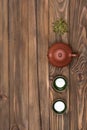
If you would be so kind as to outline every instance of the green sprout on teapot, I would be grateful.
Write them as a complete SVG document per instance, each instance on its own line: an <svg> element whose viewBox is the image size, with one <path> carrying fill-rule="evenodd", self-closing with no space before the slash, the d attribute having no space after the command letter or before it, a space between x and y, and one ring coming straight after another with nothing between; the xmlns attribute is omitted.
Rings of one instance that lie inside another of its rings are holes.
<svg viewBox="0 0 87 130"><path fill-rule="evenodd" d="M53 31L58 34L61 35L62 35L67 32L68 32L68 25L62 18L58 20L56 20L53 24Z"/></svg>

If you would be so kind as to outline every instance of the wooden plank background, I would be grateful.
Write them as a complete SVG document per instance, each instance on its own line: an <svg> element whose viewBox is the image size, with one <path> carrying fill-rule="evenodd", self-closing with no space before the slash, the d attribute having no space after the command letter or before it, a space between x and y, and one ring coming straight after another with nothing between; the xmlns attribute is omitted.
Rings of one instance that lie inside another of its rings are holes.
<svg viewBox="0 0 87 130"><path fill-rule="evenodd" d="M40 130L87 130L87 104L86 100L87 96L87 39L87 0L0 0L0 130L35 130L33 129ZM47 54L48 49L55 41L61 41L66 43L70 45L74 51L80 53L80 57L77 59L73 59L72 63L66 67L61 69L53 66L48 63ZM52 25L53 22L61 17L67 21L69 29L69 32L60 37L53 32ZM55 92L52 88L52 82L55 76L62 75L66 76L68 81L68 85L66 90L62 92ZM67 105L67 111L62 115L58 115L52 111L52 104L54 100L59 98L64 99Z"/></svg>
<svg viewBox="0 0 87 130"><path fill-rule="evenodd" d="M74 60L70 67L71 68L70 71L70 130L76 129L81 130L86 130L87 128L87 104L86 100L87 96L87 1L85 0L79 0L81 1L75 0L71 0L70 3L70 43L73 49L74 50L79 52L80 54L80 56L78 60ZM74 21L73 19L74 17Z"/></svg>
<svg viewBox="0 0 87 130"><path fill-rule="evenodd" d="M53 0L49 0L49 48L54 42L59 41L64 42L69 44L68 41L68 35L66 34L63 35L65 36L59 37L59 36L54 34L53 30L52 25L53 22L60 18L64 18L68 24L69 18L69 1L67 0L61 1ZM65 91L61 92L58 93L53 91L54 90L50 90L50 107L52 104L52 102L57 99L61 99L65 100L65 101L67 105L67 110L65 114L63 115L58 115L53 112L51 106L50 108L50 130L62 130L66 129L69 130L69 89L67 85L67 88ZM69 66L65 67L61 69L60 68L54 67L51 65L49 67L49 72L50 86L52 86L53 79L58 75L63 75L67 77L67 80L69 81L69 72ZM69 86L69 83L70 82L68 82L68 83Z"/></svg>
<svg viewBox="0 0 87 130"><path fill-rule="evenodd" d="M10 103L10 123L10 129L13 130L15 129L28 130L28 88L29 90L28 85L28 16L28 6L27 0L10 0L9 3L9 40L9 84L10 92L9 90L10 99L9 97Z"/></svg>
<svg viewBox="0 0 87 130"><path fill-rule="evenodd" d="M9 130L9 81L8 70L9 72L8 67L8 0L0 0L0 130L5 130L5 129Z"/></svg>

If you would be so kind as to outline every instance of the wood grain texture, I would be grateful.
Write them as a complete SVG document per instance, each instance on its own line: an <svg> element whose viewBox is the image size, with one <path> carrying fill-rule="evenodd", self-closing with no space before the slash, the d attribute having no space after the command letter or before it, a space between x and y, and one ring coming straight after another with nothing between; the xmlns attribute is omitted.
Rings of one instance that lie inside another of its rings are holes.
<svg viewBox="0 0 87 130"><path fill-rule="evenodd" d="M48 72L48 62L47 58L48 44L48 0L37 0L37 44L38 60L38 80L39 92L40 108L40 130L49 130L49 88L48 81L49 83L48 77L49 73Z"/></svg>
<svg viewBox="0 0 87 130"><path fill-rule="evenodd" d="M5 129L9 130L9 92L8 77L8 0L0 0L0 130L7 130Z"/></svg>
<svg viewBox="0 0 87 130"><path fill-rule="evenodd" d="M10 89L10 130L28 130L28 94L28 4L27 0L9 0L9 71Z"/></svg>
<svg viewBox="0 0 87 130"><path fill-rule="evenodd" d="M87 130L87 101L86 103L87 97L87 0L0 0L0 130ZM65 44L70 44L73 50L81 54L78 59L73 59L72 63L68 66L63 68L58 68L53 66L48 63L47 54L48 49L53 43L59 41L67 43ZM67 21L69 28L69 32L60 37L53 32L52 23L61 17ZM66 76L68 83L67 89L62 92L57 92L52 89L52 83L55 76L62 75ZM52 104L54 100L59 98L64 100L67 105L67 111L62 115L58 115L52 111Z"/></svg>
<svg viewBox="0 0 87 130"><path fill-rule="evenodd" d="M29 7L28 6L29 13L28 15L29 17L28 21L29 25L29 130L41 130L40 117L41 119L40 114L40 99L39 94L40 94L38 90L39 90L38 77L38 65L37 50L37 39L36 35L37 37L36 31L37 27L36 29L36 4L35 0L29 0L29 5L28 3ZM32 9L32 13L31 11Z"/></svg>
<svg viewBox="0 0 87 130"><path fill-rule="evenodd" d="M70 130L86 130L87 128L87 101L86 103L87 95L87 1L85 0L79 0L81 1L75 0L70 0L70 42L74 50L78 51L80 54L80 56L78 60L74 60L72 64L71 63L70 76L70 80L71 84L70 89Z"/></svg>
<svg viewBox="0 0 87 130"><path fill-rule="evenodd" d="M68 81L69 81L69 67L65 67L61 69L53 66L51 65L49 66L49 70L50 86L51 87L50 94L50 130L62 130L66 129L69 130L69 90L68 86L69 88L69 82L67 88L65 91L61 92L54 92L54 90L52 90L52 83L55 76L60 75L64 75L66 76ZM57 34L56 36L53 31L52 24L54 22L58 19L61 18L65 19L68 24L69 16L69 1L67 0L49 0L49 46L55 42L61 41L69 44L68 41L68 36L69 35L65 34L60 38ZM67 110L65 114L63 115L58 115L54 113L51 107L53 102L56 99L64 99L67 105Z"/></svg>

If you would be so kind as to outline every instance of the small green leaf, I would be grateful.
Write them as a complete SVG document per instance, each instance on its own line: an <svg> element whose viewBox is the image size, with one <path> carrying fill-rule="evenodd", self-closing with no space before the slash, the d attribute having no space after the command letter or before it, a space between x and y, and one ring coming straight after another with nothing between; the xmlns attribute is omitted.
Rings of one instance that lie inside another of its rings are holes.
<svg viewBox="0 0 87 130"><path fill-rule="evenodd" d="M68 25L62 18L58 20L56 20L53 24L53 30L54 32L60 34L58 35L62 35L67 32L68 32Z"/></svg>

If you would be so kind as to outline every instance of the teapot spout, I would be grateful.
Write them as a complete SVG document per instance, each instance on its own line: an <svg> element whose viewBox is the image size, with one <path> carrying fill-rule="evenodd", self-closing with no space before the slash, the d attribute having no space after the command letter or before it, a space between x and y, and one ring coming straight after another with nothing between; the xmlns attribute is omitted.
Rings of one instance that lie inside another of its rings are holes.
<svg viewBox="0 0 87 130"><path fill-rule="evenodd" d="M77 53L73 53L68 55L71 57L79 57L81 55Z"/></svg>

